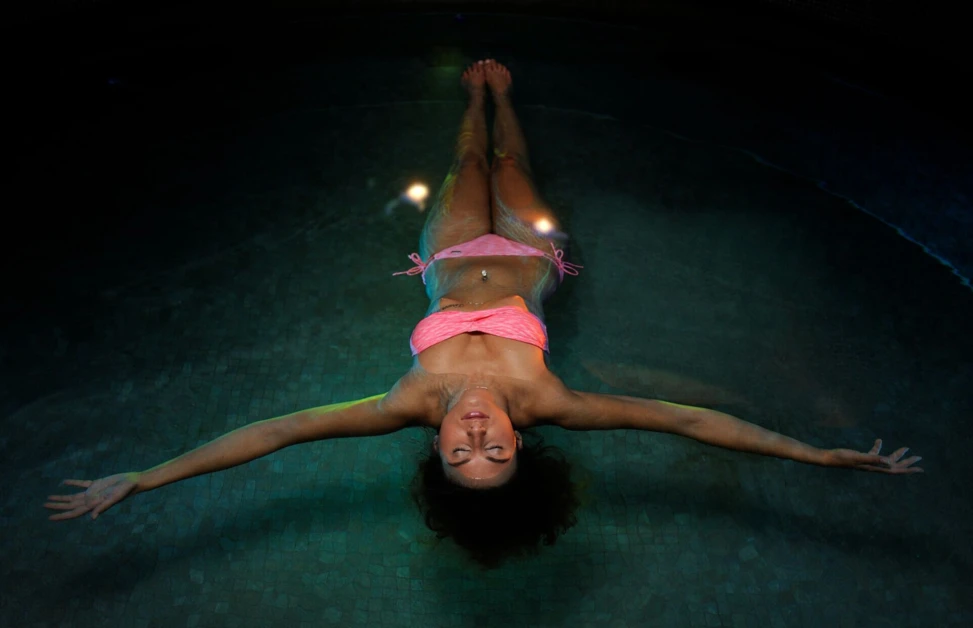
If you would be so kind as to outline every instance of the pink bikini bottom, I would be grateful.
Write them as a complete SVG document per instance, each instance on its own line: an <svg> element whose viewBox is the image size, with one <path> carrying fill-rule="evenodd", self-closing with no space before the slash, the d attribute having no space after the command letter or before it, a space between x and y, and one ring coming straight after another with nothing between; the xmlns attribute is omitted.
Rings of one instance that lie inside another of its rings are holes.
<svg viewBox="0 0 973 628"><path fill-rule="evenodd" d="M547 253L528 245L511 240L495 234L487 234L469 241L444 249L432 255L427 262L423 262L418 253L413 253L408 257L417 265L408 270L393 273L393 275L411 275L422 274L423 283L426 283L425 273L435 260L465 257L492 256L521 256L544 257L552 261L557 266L562 282L565 274L576 276L581 266L567 262L563 260L563 249L557 249L552 242L551 246L553 253Z"/></svg>

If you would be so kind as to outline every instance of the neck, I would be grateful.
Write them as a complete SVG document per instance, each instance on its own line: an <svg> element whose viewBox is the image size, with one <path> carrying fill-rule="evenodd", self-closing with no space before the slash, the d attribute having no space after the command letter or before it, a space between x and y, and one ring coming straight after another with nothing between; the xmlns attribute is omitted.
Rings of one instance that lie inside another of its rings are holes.
<svg viewBox="0 0 973 628"><path fill-rule="evenodd" d="M504 391L505 387L501 385L498 381L485 381L478 376L474 381L467 380L452 390L456 391L449 395L448 410L456 405L464 395L471 394L477 394L489 396L493 402L505 410L509 410L507 396Z"/></svg>

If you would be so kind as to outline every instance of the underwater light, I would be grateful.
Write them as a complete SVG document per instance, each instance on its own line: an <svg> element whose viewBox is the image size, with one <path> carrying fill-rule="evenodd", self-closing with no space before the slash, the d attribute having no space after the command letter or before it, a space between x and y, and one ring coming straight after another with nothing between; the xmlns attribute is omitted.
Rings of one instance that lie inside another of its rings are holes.
<svg viewBox="0 0 973 628"><path fill-rule="evenodd" d="M390 216L397 206L404 203L416 207L421 214L425 209L425 202L428 197L429 191L427 186L421 183L413 183L403 192L396 198L391 199L386 205L384 211L385 215Z"/></svg>
<svg viewBox="0 0 973 628"><path fill-rule="evenodd" d="M428 187L420 183L415 183L405 192L405 196L412 202L418 205L422 204L428 196Z"/></svg>
<svg viewBox="0 0 973 628"><path fill-rule="evenodd" d="M552 222L546 218L542 218L534 222L534 227L536 231L546 234L550 232L555 228Z"/></svg>

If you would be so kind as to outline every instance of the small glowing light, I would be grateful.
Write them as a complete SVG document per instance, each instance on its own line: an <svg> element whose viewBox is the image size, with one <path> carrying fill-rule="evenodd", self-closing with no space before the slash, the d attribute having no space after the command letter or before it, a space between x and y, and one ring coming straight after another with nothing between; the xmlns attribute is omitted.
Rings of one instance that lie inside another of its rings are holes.
<svg viewBox="0 0 973 628"><path fill-rule="evenodd" d="M391 216L393 212L400 204L411 205L415 207L421 214L425 209L425 202L429 194L429 189L423 184L419 183L415 183L410 186L396 198L391 199L386 205L384 210L385 216ZM372 186L372 179L367 183Z"/></svg>
<svg viewBox="0 0 973 628"><path fill-rule="evenodd" d="M548 233L553 230L554 226L552 222L545 218L541 218L534 223L534 226L537 231L541 233Z"/></svg>
<svg viewBox="0 0 973 628"><path fill-rule="evenodd" d="M424 184L416 183L409 187L405 194L407 198L418 205L422 204L428 196L428 189Z"/></svg>

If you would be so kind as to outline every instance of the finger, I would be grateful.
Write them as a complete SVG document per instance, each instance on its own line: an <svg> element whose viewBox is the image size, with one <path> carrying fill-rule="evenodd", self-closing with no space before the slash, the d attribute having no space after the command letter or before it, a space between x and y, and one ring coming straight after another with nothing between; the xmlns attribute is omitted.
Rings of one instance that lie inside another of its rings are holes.
<svg viewBox="0 0 973 628"><path fill-rule="evenodd" d="M890 473L891 471L888 467L884 466L879 466L868 464L860 464L855 467L856 469L874 472L886 473Z"/></svg>
<svg viewBox="0 0 973 628"><path fill-rule="evenodd" d="M917 462L922 460L922 457L918 456L914 456L907 459L899 461L896 466L907 467Z"/></svg>
<svg viewBox="0 0 973 628"><path fill-rule="evenodd" d="M864 465L859 468L890 474L901 474L924 473L923 469L919 467L908 467L908 468L896 466L897 467L875 467L868 465Z"/></svg>
<svg viewBox="0 0 973 628"><path fill-rule="evenodd" d="M62 484L66 485L82 487L86 488L91 486L93 482L89 481L73 479L67 479L62 482Z"/></svg>
<svg viewBox="0 0 973 628"><path fill-rule="evenodd" d="M882 440L877 438L872 448L869 452L869 454L877 454L880 452L882 445Z"/></svg>
<svg viewBox="0 0 973 628"><path fill-rule="evenodd" d="M64 513L50 516L48 520L55 521L70 519L75 518L84 514L85 510L80 508Z"/></svg>
<svg viewBox="0 0 973 628"><path fill-rule="evenodd" d="M79 505L72 503L58 503L60 502L53 503L49 502L44 504L44 507L49 509L56 510L71 510L79 507Z"/></svg>
<svg viewBox="0 0 973 628"><path fill-rule="evenodd" d="M66 495L51 495L46 498L50 501L83 501L86 494L87 493L82 492Z"/></svg>
<svg viewBox="0 0 973 628"><path fill-rule="evenodd" d="M888 455L890 460L894 462L898 460L909 448L901 448Z"/></svg>
<svg viewBox="0 0 973 628"><path fill-rule="evenodd" d="M924 473L924 469L917 467L911 467L907 468L895 468L888 470L889 473L896 474L905 474L920 473Z"/></svg>
<svg viewBox="0 0 973 628"><path fill-rule="evenodd" d="M92 513L92 517L95 518L103 512L112 506L120 500L116 499L113 499L111 500L106 500L99 503L94 509Z"/></svg>

